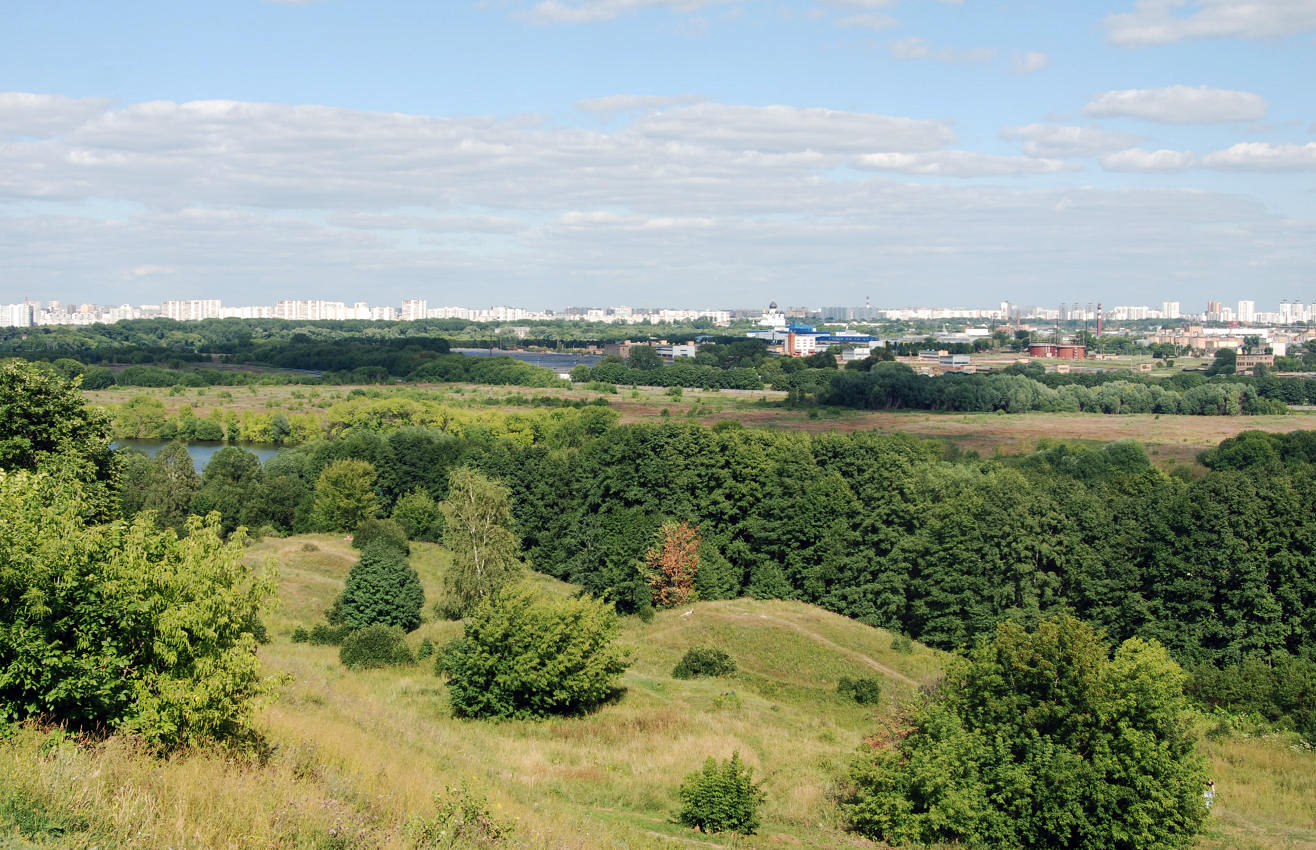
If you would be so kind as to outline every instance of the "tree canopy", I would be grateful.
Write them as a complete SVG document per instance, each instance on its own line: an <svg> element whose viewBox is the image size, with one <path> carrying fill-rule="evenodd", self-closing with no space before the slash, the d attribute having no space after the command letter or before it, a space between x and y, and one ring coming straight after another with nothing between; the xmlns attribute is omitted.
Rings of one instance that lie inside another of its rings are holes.
<svg viewBox="0 0 1316 850"><path fill-rule="evenodd" d="M1189 846L1206 816L1204 760L1195 752L1184 693L1184 674L1161 645L1131 637L1112 654L1101 633L1073 617L1046 620L1032 633L1015 623L1005 623L952 666L934 695L912 711L907 725L875 736L851 767L852 788L844 807L858 832L893 843L952 843L1027 848L1097 848L1111 850Z"/></svg>
<svg viewBox="0 0 1316 850"><path fill-rule="evenodd" d="M131 523L89 524L86 485L56 463L36 472L0 472L0 717L15 719L42 716L80 728L108 727L134 731L161 747L242 736L249 728L252 700L261 688L255 653L259 608L274 590L271 576L254 574L242 563L242 539L222 540L218 517L188 519L185 538L157 528L148 513Z"/></svg>

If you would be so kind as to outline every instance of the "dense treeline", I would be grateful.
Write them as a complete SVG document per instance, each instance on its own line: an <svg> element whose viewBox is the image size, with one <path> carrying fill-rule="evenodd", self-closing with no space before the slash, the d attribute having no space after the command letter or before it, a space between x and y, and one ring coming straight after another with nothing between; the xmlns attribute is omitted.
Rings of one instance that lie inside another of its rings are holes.
<svg viewBox="0 0 1316 850"><path fill-rule="evenodd" d="M1042 374L1039 366L1034 374L1012 367L999 373L920 375L904 363L875 363L869 371L842 371L833 376L817 398L824 404L866 409L912 409L975 412L1002 411L1009 413L1026 412L1158 413L1204 415L1270 414L1286 412L1289 404L1316 403L1316 379L1227 376L1208 377L1200 373L1186 373L1167 379L1139 378L1128 372Z"/></svg>
<svg viewBox="0 0 1316 850"><path fill-rule="evenodd" d="M473 358L450 353L450 344L433 322L380 323L354 322L295 323L278 320L211 320L187 323L158 319L76 328L0 329L0 357L10 355L50 363L67 377L82 375L85 388L98 389L116 385L149 387L239 385L255 383L362 384L395 381L459 381L501 385L554 386L561 383L552 371L507 358ZM102 364L131 364L115 372Z"/></svg>
<svg viewBox="0 0 1316 850"><path fill-rule="evenodd" d="M451 469L470 465L511 488L517 532L534 567L612 599L623 612L645 613L650 597L641 564L664 521L685 521L700 528L698 591L705 598L751 596L805 600L944 648L965 645L1006 619L1032 623L1068 611L1107 629L1113 637L1155 637L1186 663L1230 664L1281 653L1316 659L1316 435L1242 435L1205 454L1202 476L1169 475L1153 467L1141 445L1126 441L1095 450L1056 445L1015 460L943 459L939 446L902 436L783 433L681 424L618 426L608 409L556 410L496 430L480 423L394 427L373 400L361 399L359 415L336 436L286 450L261 469L202 477L194 504L220 505L228 481L246 481L225 524L292 532L317 528L313 506L320 475L333 460L353 459L368 463L380 516L390 516L400 498L414 491L441 502ZM139 458L135 493L151 491L145 460Z"/></svg>

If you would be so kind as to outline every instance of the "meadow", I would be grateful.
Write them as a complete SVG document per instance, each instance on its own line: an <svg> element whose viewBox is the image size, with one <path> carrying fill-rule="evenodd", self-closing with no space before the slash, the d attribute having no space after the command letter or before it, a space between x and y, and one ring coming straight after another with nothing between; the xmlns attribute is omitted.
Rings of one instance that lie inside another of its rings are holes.
<svg viewBox="0 0 1316 850"><path fill-rule="evenodd" d="M123 736L89 742L37 727L24 727L0 744L0 848L291 848L520 846L561 848L738 847L872 847L844 830L834 799L845 764L860 742L938 675L947 656L916 644L902 652L894 635L802 603L743 599L709 602L659 613L650 623L627 617L622 640L634 654L622 698L584 717L532 722L486 723L454 719L431 661L385 670L350 672L338 662L336 648L291 642L293 628L315 624L338 591L357 554L340 535L306 535L258 542L247 551L252 563L275 562L279 571L279 607L266 618L271 638L260 654L274 687L256 715L269 752L257 761L210 749L156 760ZM1199 724L1219 795L1200 848L1316 848L1316 754L1289 736L1271 734L1238 720L1201 717ZM674 822L679 782L708 756L727 757L735 750L752 765L766 792L762 830L753 837L696 834ZM418 842L417 826L453 800L478 808L487 796L487 816L512 827L511 839L499 843ZM669 674L683 652L695 644L719 646L735 657L739 670L727 678L680 681ZM835 693L840 676L880 676L884 693L877 709L856 706ZM413 559L430 599L436 597L448 556L439 545L415 544ZM461 624L430 619L408 638L414 650L426 639L438 645L459 633ZM544 593L573 593L575 587L536 575L531 579Z"/></svg>
<svg viewBox="0 0 1316 850"><path fill-rule="evenodd" d="M1316 428L1316 410L1295 409L1290 415L1200 416L1162 414L1028 413L961 413L902 410L870 411L835 408L792 409L781 405L787 394L770 390L683 390L678 397L660 388L618 387L616 393L593 391L580 386L570 389L477 386L457 384L418 384L392 388L373 386L312 387L282 386L183 388L123 388L85 392L89 402L112 409L139 395L159 400L170 417L188 406L200 420L209 417L214 410L323 417L332 406L350 397L354 391L391 396L421 398L472 411L528 412L549 403L586 403L602 399L627 424L673 418L711 425L728 419L750 427L822 433L863 431L898 432L940 441L955 451L989 456L1030 452L1043 440L1065 440L1097 445L1130 438L1145 444L1154 462L1163 467L1192 462L1199 452L1243 431L1258 430L1276 433Z"/></svg>

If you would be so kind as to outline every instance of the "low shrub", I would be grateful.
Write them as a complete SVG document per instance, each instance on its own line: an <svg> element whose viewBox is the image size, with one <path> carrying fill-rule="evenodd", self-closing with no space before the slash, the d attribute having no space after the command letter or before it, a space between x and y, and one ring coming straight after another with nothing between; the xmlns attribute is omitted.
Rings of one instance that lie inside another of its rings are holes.
<svg viewBox="0 0 1316 850"><path fill-rule="evenodd" d="M413 847L420 848L451 848L460 847L493 848L502 846L514 837L514 824L500 819L491 811L486 796L472 791L464 781L459 787L446 786L443 793L434 795L435 813L433 817L415 816L407 822L406 831Z"/></svg>
<svg viewBox="0 0 1316 850"><path fill-rule="evenodd" d="M837 686L837 694L850 699L860 705L877 705L880 699L882 687L882 681L876 677L859 676L861 677L841 677Z"/></svg>
<svg viewBox="0 0 1316 850"><path fill-rule="evenodd" d="M299 626L294 628L291 634L291 639L293 643L308 643L310 639L308 630L304 627Z"/></svg>
<svg viewBox="0 0 1316 850"><path fill-rule="evenodd" d="M760 823L758 808L764 797L760 787L752 781L752 769L743 763L736 751L729 760L717 762L711 757L706 760L702 769L688 775L678 791L682 805L678 820L684 825L711 833L729 831L753 835Z"/></svg>
<svg viewBox="0 0 1316 850"><path fill-rule="evenodd" d="M351 630L349 627L322 623L312 627L307 635L308 642L313 645L340 645Z"/></svg>
<svg viewBox="0 0 1316 850"><path fill-rule="evenodd" d="M898 635L893 638L890 648L894 651L903 654L912 654L914 649L912 639L904 635Z"/></svg>
<svg viewBox="0 0 1316 850"><path fill-rule="evenodd" d="M673 670L672 677L679 679L691 679L699 677L715 677L729 675L737 670L735 662L726 652L719 649L706 647L695 647L688 650Z"/></svg>
<svg viewBox="0 0 1316 850"><path fill-rule="evenodd" d="M350 669L366 669L410 663L414 660L405 640L405 634L400 627L376 624L351 632L343 640L340 652L340 661Z"/></svg>

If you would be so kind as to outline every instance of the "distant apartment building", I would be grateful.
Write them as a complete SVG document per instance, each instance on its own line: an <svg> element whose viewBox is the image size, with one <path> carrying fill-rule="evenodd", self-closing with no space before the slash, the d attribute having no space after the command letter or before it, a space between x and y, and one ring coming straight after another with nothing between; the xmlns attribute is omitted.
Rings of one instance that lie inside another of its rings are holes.
<svg viewBox="0 0 1316 850"><path fill-rule="evenodd" d="M428 307L426 299L404 299L401 304L400 317L402 321L413 321L428 318Z"/></svg>
<svg viewBox="0 0 1316 850"><path fill-rule="evenodd" d="M319 300L299 300L290 299L276 301L273 317L286 320L305 321L342 320L355 317L349 314L349 308L342 302L334 302Z"/></svg>
<svg viewBox="0 0 1316 850"><path fill-rule="evenodd" d="M36 313L34 306L29 303L21 303L0 306L0 325L11 327L30 327L35 325Z"/></svg>
<svg viewBox="0 0 1316 850"><path fill-rule="evenodd" d="M213 318L220 318L221 304L220 299L194 299L190 300L176 300L164 301L161 305L161 317L178 321L196 321Z"/></svg>
<svg viewBox="0 0 1316 850"><path fill-rule="evenodd" d="M1256 302L1253 300L1239 300L1237 308L1236 317L1239 322L1250 324L1256 322Z"/></svg>
<svg viewBox="0 0 1316 850"><path fill-rule="evenodd" d="M1162 303L1161 315L1162 319L1173 320L1181 319L1181 307L1179 301L1166 301Z"/></svg>

